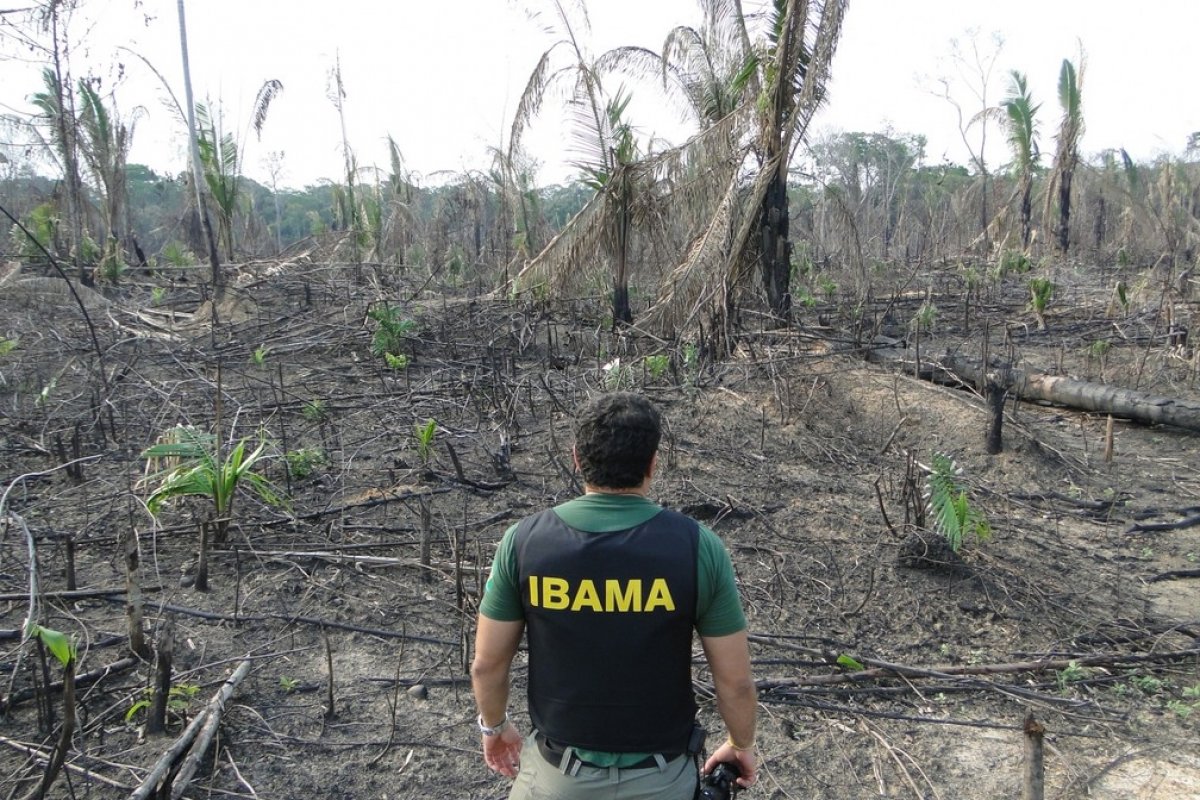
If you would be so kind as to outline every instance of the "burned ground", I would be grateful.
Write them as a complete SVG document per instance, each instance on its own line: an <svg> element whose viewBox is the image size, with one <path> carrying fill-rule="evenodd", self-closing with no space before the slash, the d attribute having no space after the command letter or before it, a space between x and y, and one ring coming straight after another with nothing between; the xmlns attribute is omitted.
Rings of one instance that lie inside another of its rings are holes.
<svg viewBox="0 0 1200 800"><path fill-rule="evenodd" d="M1010 403L1003 454L983 454L986 406L974 392L921 382L893 366L869 365L854 347L876 320L913 318L921 297L805 311L796 327L773 331L743 319L734 354L715 362L687 343L608 333L600 300L530 305L464 290L392 292L396 313L414 322L393 365L372 351L374 288L313 264L242 270L246 283L212 313L197 290L174 284L152 295L149 281L87 300L96 344L70 298L39 285L5 285L0 315L11 350L0 357L0 447L9 516L0 545L0 591L6 594L0 667L14 701L0 723L0 770L8 797L30 791L54 736L27 690L44 681L36 648L15 638L29 609L29 559L23 522L36 545L44 624L77 638L81 674L128 656L122 532L138 532L147 628L152 638L173 620L176 691L165 736L142 732L151 665L142 662L79 688L79 729L52 797L125 797L243 658L252 662L187 797L503 798L507 783L487 772L480 756L467 675L476 603L496 541L516 518L577 493L569 462L571 409L590 394L620 385L644 391L662 407L669 427L654 497L705 520L730 547L749 618L761 704L762 797L1014 797L1021 786L1022 722L1029 712L1046 727L1049 797L1162 798L1200 794L1199 529L1137 530L1197 514L1200 480L1196 433L1114 421L1112 461L1105 460L1107 419L1066 409ZM1017 285L972 309L969 329L952 279L933 278L941 318L919 347L979 352L986 322L994 352L1019 356L1025 368L1051 369L1195 401L1196 358L1166 342L1161 304L1113 310L1105 293L1078 288L1036 330ZM245 492L237 498L229 538L211 554L208 592L194 588L201 501L182 500L151 520L143 450L179 423L214 430L225 440L265 437L274 456L262 469L290 500L274 507ZM948 555L926 528L923 471L935 451L956 459L970 504L988 517L993 535ZM709 728L718 727L700 657L695 674ZM519 662L513 712L526 725ZM436 431L426 451L415 430L432 418ZM69 559L80 595L65 594Z"/></svg>

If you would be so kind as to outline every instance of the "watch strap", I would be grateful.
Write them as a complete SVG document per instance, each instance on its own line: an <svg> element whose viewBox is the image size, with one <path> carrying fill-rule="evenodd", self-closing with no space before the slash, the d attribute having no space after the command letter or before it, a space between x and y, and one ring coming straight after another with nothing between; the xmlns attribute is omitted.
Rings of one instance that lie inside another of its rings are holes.
<svg viewBox="0 0 1200 800"><path fill-rule="evenodd" d="M498 735L504 731L509 725L509 720L507 712L503 719L494 726L489 726L484 723L481 713L477 718L477 722L480 732L485 736L493 736Z"/></svg>

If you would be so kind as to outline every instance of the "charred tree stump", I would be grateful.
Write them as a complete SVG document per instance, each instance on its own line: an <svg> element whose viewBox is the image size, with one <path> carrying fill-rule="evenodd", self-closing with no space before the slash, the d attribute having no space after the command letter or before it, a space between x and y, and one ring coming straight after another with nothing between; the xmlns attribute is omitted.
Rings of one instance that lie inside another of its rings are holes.
<svg viewBox="0 0 1200 800"><path fill-rule="evenodd" d="M1036 721L1032 713L1028 713L1024 721L1024 728L1025 755L1024 764L1025 768L1022 793L1022 800L1044 800L1044 756L1043 741L1045 729L1041 724Z"/></svg>
<svg viewBox="0 0 1200 800"><path fill-rule="evenodd" d="M145 639L143 620L143 602L139 571L140 558L137 532L131 528L122 528L119 534L124 554L126 573L126 611L130 650L139 657L144 658L150 654Z"/></svg>
<svg viewBox="0 0 1200 800"><path fill-rule="evenodd" d="M153 692L145 731L150 734L163 733L166 729L166 717L172 680L174 632L173 620L168 616L160 632L156 648L156 657Z"/></svg>
<svg viewBox="0 0 1200 800"><path fill-rule="evenodd" d="M30 796L39 800L45 797L47 792L63 768L77 724L75 685L76 660L73 654L64 666L63 691L63 722L55 745L49 757L39 786Z"/></svg>
<svg viewBox="0 0 1200 800"><path fill-rule="evenodd" d="M210 523L201 521L199 529L199 548L194 586L198 591L208 591L208 564Z"/></svg>
<svg viewBox="0 0 1200 800"><path fill-rule="evenodd" d="M433 579L430 569L431 561L432 528L431 511L429 500L423 496L419 500L421 535L420 539L419 562L421 569L421 580L425 583Z"/></svg>
<svg viewBox="0 0 1200 800"><path fill-rule="evenodd" d="M986 437L986 452L990 455L1000 454L1003 450L1002 432L1004 408L1007 396L1007 391L1004 386L989 377L986 387L986 395L990 412L990 417L988 431Z"/></svg>
<svg viewBox="0 0 1200 800"><path fill-rule="evenodd" d="M64 542L65 566L65 571L66 587L68 591L77 590L75 540L73 534L68 533Z"/></svg>

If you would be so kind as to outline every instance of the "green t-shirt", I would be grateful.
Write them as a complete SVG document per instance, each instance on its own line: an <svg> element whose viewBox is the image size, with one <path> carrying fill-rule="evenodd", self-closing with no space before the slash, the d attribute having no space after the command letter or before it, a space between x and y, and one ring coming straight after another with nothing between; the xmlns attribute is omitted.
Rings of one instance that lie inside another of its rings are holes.
<svg viewBox="0 0 1200 800"><path fill-rule="evenodd" d="M700 525L697 560L697 610L696 631L703 637L720 637L746 629L746 624L729 555L720 539L707 527ZM661 511L661 506L644 497L636 495L594 493L582 496L555 507L554 511L565 524L577 530L598 533L627 530L643 523ZM513 548L514 525L507 530L498 547L479 612L489 618L500 621L518 621L524 618L516 555ZM576 750L580 758L602 767L627 765L643 760L646 754L600 752Z"/></svg>

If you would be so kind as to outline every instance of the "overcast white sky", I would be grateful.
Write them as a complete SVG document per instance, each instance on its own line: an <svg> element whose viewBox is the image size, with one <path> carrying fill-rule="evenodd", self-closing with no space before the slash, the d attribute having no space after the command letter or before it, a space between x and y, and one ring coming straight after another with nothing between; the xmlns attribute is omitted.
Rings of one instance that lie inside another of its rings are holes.
<svg viewBox="0 0 1200 800"><path fill-rule="evenodd" d="M345 87L348 133L360 165L387 166L386 135L396 138L410 167L432 183L440 171L485 168L488 148L505 140L516 101L539 55L552 41L521 10L542 0L390 0L191 0L188 4L189 42L196 99L222 102L227 121L242 137L257 88L267 79L280 79L285 87L272 108L260 142L247 137L245 172L262 181L269 151L284 151L282 184L298 186L342 175L339 120L328 94L330 70L339 54ZM1087 55L1084 152L1124 146L1138 160L1182 150L1189 132L1200 130L1200 104L1195 101L1192 41L1200 25L1198 0L1150 0L1136 5L1112 0L851 0L834 66L829 105L819 113L813 133L892 130L926 135L928 160L967 162L952 106L935 96L938 76L952 76L951 39L969 40L968 29L978 29L981 47L988 50L993 31L1004 37L991 91L993 104L1006 92L1008 69L1026 71L1036 100L1041 101L1041 148L1051 153L1059 115L1055 86L1062 58L1075 58L1081 41ZM137 126L131 160L171 174L184 168L183 129L163 105L160 85L140 61L116 47L123 44L150 59L183 98L175 2L148 0L135 10L133 0L84 0L84 9L99 20L94 27L76 26L87 45L74 53L75 71L111 75L118 60L126 66L116 97L123 112L139 105L147 112ZM639 44L657 51L671 26L701 22L695 0L591 0L589 49L596 54L619 44ZM561 147L560 108L549 106L526 144L543 162L542 181L564 180L569 173ZM679 141L683 132L651 89L637 89L631 118L642 130ZM37 77L9 64L0 97L9 107L26 107L24 97L37 89ZM964 84L957 91L968 111L979 110ZM1001 137L994 133L993 163L1005 159Z"/></svg>

